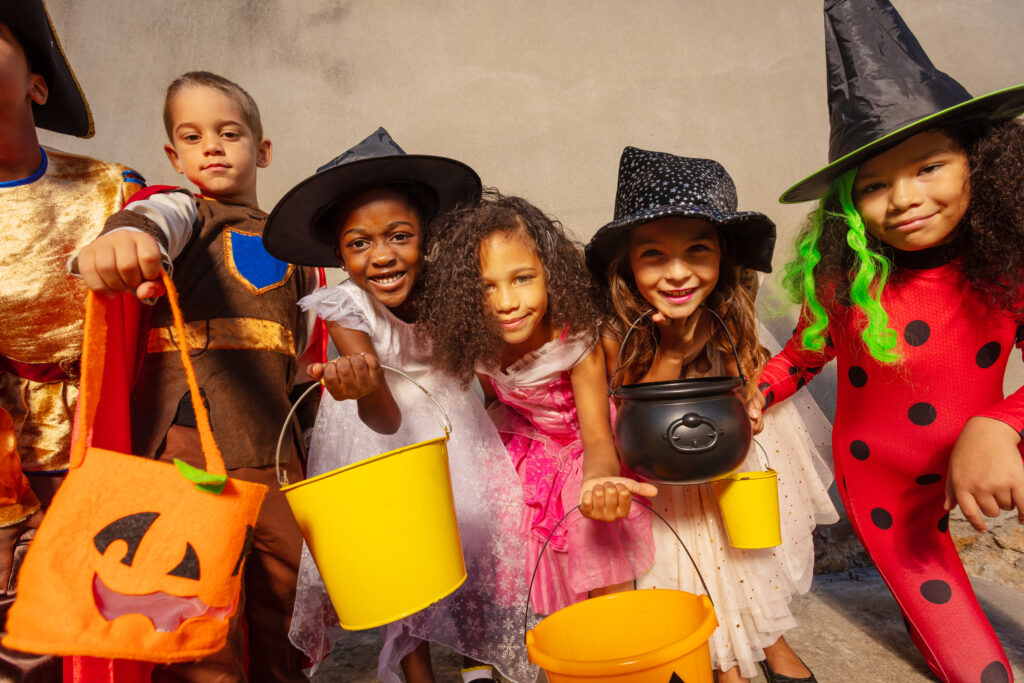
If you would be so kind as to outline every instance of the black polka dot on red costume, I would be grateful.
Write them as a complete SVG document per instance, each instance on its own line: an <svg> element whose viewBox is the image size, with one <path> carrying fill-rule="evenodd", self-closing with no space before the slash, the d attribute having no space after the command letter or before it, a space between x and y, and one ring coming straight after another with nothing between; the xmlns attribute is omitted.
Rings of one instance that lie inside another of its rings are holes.
<svg viewBox="0 0 1024 683"><path fill-rule="evenodd" d="M925 402L920 402L911 406L908 411L908 417L913 424L920 426L927 426L933 423L938 415L936 409L932 404Z"/></svg>
<svg viewBox="0 0 1024 683"><path fill-rule="evenodd" d="M1017 345L1024 343L1024 324L1019 324L1016 330L1014 344Z"/></svg>
<svg viewBox="0 0 1024 683"><path fill-rule="evenodd" d="M858 440L854 440L850 445L849 451L853 457L859 460L867 460L870 454L870 448L864 441Z"/></svg>
<svg viewBox="0 0 1024 683"><path fill-rule="evenodd" d="M1009 674L1004 664L999 661L993 661L985 667L981 674L980 683L1009 683L1010 679Z"/></svg>
<svg viewBox="0 0 1024 683"><path fill-rule="evenodd" d="M1001 345L996 340L985 344L979 350L976 355L976 364L983 369L990 367L998 360L1001 352Z"/></svg>
<svg viewBox="0 0 1024 683"><path fill-rule="evenodd" d="M758 384L758 390L763 392L766 389L771 385L767 382L762 382Z"/></svg>
<svg viewBox="0 0 1024 683"><path fill-rule="evenodd" d="M948 529L949 515L950 514L946 513L940 519L937 525L938 530L943 534L947 533Z"/></svg>
<svg viewBox="0 0 1024 683"><path fill-rule="evenodd" d="M796 383L797 389L799 389L806 385L806 381L807 381L805 377L801 376L802 377L798 377Z"/></svg>
<svg viewBox="0 0 1024 683"><path fill-rule="evenodd" d="M790 375L795 375L799 373L799 368L795 366L791 366L787 369Z"/></svg>
<svg viewBox="0 0 1024 683"><path fill-rule="evenodd" d="M926 581L921 585L920 592L925 599L934 604L945 604L952 598L952 590L949 584L942 580L934 579Z"/></svg>
<svg viewBox="0 0 1024 683"><path fill-rule="evenodd" d="M884 530L891 528L893 524L893 519L891 514L883 508L874 508L870 514L871 519L875 526Z"/></svg>
<svg viewBox="0 0 1024 683"><path fill-rule="evenodd" d="M907 324L904 330L904 338L907 344L911 346L918 347L927 342L930 336L930 328L927 323L921 320L915 320Z"/></svg>
<svg viewBox="0 0 1024 683"><path fill-rule="evenodd" d="M842 483L844 490L846 490L848 491L847 483L845 477L842 478Z"/></svg>
<svg viewBox="0 0 1024 683"><path fill-rule="evenodd" d="M859 366L853 365L848 371L848 376L851 384L856 388L861 388L867 383L868 377L865 369Z"/></svg>
<svg viewBox="0 0 1024 683"><path fill-rule="evenodd" d="M933 473L919 476L915 479L916 483L920 485L924 486L936 483L942 480L942 475Z"/></svg>
<svg viewBox="0 0 1024 683"><path fill-rule="evenodd" d="M764 395L765 397L766 407L772 405L774 402L774 394L771 390Z"/></svg>

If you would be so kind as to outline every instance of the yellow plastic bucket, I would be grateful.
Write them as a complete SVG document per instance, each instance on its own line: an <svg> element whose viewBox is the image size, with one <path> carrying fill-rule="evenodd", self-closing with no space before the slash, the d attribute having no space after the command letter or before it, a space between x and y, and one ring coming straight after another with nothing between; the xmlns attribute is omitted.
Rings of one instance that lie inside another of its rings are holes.
<svg viewBox="0 0 1024 683"><path fill-rule="evenodd" d="M307 543L343 628L350 630L369 629L401 619L431 605L455 591L467 577L452 494L446 444L451 426L445 413L444 436L393 450L291 485L283 485L282 490ZM439 403L424 388L402 372L395 370L417 385L444 412ZM289 414L278 449L291 419ZM279 467L279 481L286 484Z"/></svg>
<svg viewBox="0 0 1024 683"><path fill-rule="evenodd" d="M713 485L730 543L734 547L744 549L759 549L777 546L782 543L778 494L777 471L770 469L766 471L738 472L716 481Z"/></svg>
<svg viewBox="0 0 1024 683"><path fill-rule="evenodd" d="M689 683L712 683L713 678L708 640L718 624L710 598L675 590L651 589L612 594L583 601L553 613L526 634L527 651L531 660L545 670L551 683L566 681L615 681L623 683L668 683L677 679Z"/></svg>

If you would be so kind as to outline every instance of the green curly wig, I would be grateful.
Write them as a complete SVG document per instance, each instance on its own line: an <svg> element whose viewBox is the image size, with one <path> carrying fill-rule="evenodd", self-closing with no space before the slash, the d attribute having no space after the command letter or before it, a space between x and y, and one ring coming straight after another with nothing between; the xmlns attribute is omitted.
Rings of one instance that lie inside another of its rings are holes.
<svg viewBox="0 0 1024 683"><path fill-rule="evenodd" d="M824 348L829 320L828 312L819 300L815 270L822 257L819 246L823 235L831 225L845 225L845 241L852 255L852 263L849 272L849 298L851 306L862 311L867 322L861 334L864 343L871 356L880 362L890 364L900 360L901 355L896 349L899 335L888 325L888 315L881 303L881 296L891 270L891 264L887 258L871 248L862 218L856 208L853 198L853 187L857 169L852 169L835 180L810 216L807 225L798 238L796 244L796 257L786 265L783 283L793 300L803 305L808 322L801 333L801 344L805 349L819 351Z"/></svg>

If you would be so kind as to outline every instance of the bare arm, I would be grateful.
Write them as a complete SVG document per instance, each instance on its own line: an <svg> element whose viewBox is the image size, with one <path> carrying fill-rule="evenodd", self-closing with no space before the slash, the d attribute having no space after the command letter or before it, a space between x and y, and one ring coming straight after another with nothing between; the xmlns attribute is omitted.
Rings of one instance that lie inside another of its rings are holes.
<svg viewBox="0 0 1024 683"><path fill-rule="evenodd" d="M322 380L329 393L337 400L357 400L359 418L370 428L381 434L393 434L401 425L401 413L383 376L383 372L369 336L365 332L344 328L332 322L327 322L328 331L339 352L339 357L325 364L315 363L308 366L307 373L313 380Z"/></svg>
<svg viewBox="0 0 1024 683"><path fill-rule="evenodd" d="M602 521L611 521L628 516L633 494L648 496L657 495L657 489L649 483L642 483L620 476L621 468L611 429L604 348L600 343L572 370L571 379L581 431L583 450L583 465L581 493L581 510L585 516Z"/></svg>

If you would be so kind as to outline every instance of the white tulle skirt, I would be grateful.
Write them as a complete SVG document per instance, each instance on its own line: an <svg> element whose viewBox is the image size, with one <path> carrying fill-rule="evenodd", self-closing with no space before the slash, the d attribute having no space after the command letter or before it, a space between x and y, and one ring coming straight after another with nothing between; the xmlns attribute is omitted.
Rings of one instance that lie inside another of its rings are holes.
<svg viewBox="0 0 1024 683"><path fill-rule="evenodd" d="M814 551L811 533L816 525L838 521L837 513L826 491L833 477L821 454L829 452L831 426L805 391L765 413L765 430L754 438L766 449L771 467L777 470L783 545L770 549L744 550L731 547L711 484L675 486L659 485L659 494L651 503L673 525L688 548L707 583L719 624L710 641L713 668L724 671L738 665L742 676L750 678L757 675L756 662L764 659L764 649L797 624L789 607L793 595L808 591L813 577ZM693 567L674 535L656 517L653 522L656 552L652 569L638 580L638 588L671 588L699 594L704 592ZM764 456L754 446L740 470L765 469Z"/></svg>

